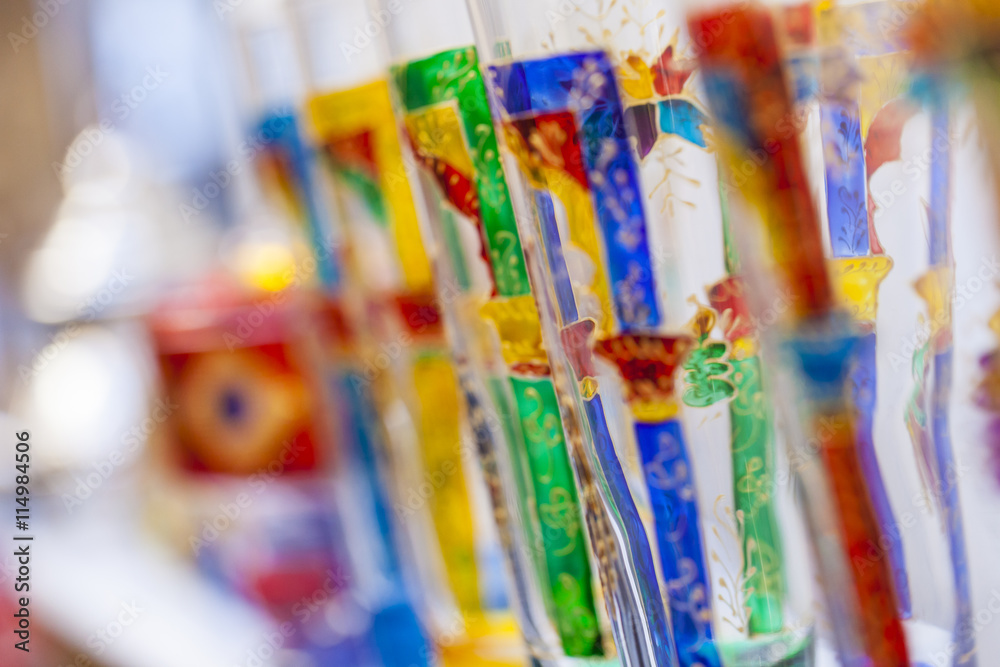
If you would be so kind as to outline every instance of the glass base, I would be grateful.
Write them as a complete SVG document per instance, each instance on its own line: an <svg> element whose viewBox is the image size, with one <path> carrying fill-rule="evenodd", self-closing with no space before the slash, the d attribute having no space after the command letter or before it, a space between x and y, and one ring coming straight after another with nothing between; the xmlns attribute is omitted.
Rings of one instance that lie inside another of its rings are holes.
<svg viewBox="0 0 1000 667"><path fill-rule="evenodd" d="M725 667L815 667L815 645L813 627L803 630L789 630L773 634L734 641L720 642L719 647Z"/></svg>

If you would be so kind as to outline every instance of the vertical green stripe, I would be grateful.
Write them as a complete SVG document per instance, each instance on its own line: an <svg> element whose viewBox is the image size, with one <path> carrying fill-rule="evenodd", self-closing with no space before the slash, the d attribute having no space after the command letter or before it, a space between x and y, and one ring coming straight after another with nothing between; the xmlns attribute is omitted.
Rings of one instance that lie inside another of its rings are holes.
<svg viewBox="0 0 1000 667"><path fill-rule="evenodd" d="M517 402L534 492L536 507L542 528L546 569L557 628L566 656L595 656L603 653L592 587L591 570L583 530L582 515L563 432L556 394L552 382L547 378L530 378L511 377L511 382Z"/></svg>
<svg viewBox="0 0 1000 667"><path fill-rule="evenodd" d="M773 477L773 439L768 407L761 383L759 357L753 356L741 360L731 359L737 394L728 406L730 410L735 504L742 541L746 603L749 610L749 630L751 635L779 632L783 627L782 603L785 596L785 585L782 547L774 507L775 483Z"/></svg>
<svg viewBox="0 0 1000 667"><path fill-rule="evenodd" d="M535 507L534 493L530 473L530 466L522 447L518 446L522 438L516 429L519 425L519 418L506 377L493 376L487 378L487 386L494 404L499 412L500 421L506 442L510 444L510 459L520 506L526 509ZM520 517L522 527L532 558L532 565L536 572L544 572L544 546L541 540L541 529L534 515Z"/></svg>
<svg viewBox="0 0 1000 667"><path fill-rule="evenodd" d="M454 100L457 105L465 140L475 171L474 178L485 235L488 241L490 260L498 295L507 297L530 294L525 261L508 189L503 170L484 83L480 73L477 53L473 46L444 52L392 68L392 77L407 110L412 111Z"/></svg>

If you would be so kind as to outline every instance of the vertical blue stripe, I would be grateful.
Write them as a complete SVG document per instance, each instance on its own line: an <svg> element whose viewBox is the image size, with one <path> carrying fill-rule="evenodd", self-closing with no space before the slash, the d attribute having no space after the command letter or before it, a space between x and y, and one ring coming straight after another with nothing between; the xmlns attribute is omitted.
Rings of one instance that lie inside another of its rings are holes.
<svg viewBox="0 0 1000 667"><path fill-rule="evenodd" d="M941 488L940 493L947 529L949 549L952 565L956 602L956 623L954 632L955 650L953 666L974 667L977 663L975 652L975 630L970 589L970 579L957 477L959 473L955 463L950 434L949 402L952 373L952 353L950 349L934 356L934 386L931 418L935 454Z"/></svg>
<svg viewBox="0 0 1000 667"><path fill-rule="evenodd" d="M941 487L939 491L946 523L956 599L955 656L953 665L965 667L973 667L977 664L970 581L956 466L950 434L950 397L952 382L952 332L950 328L939 333L940 340L931 341L935 351L932 395L930 412L937 476ZM930 178L929 223L929 262L932 267L946 267L951 265L951 222L950 218L952 158L950 140L950 115L947 104L939 101L935 104L932 114L932 162Z"/></svg>
<svg viewBox="0 0 1000 667"><path fill-rule="evenodd" d="M603 51L539 58L491 68L494 84L500 88L497 98L511 117L531 117L536 114L572 111L575 118L589 186L594 200L596 218L603 237L616 317L624 331L650 330L661 325L654 271L652 266L638 173L628 136L612 64Z"/></svg>
<svg viewBox="0 0 1000 667"><path fill-rule="evenodd" d="M575 298L559 235L559 229L551 196L546 191L534 189L535 208L539 219L542 240L546 255L549 272L553 281L557 303L563 324L567 325L577 321L579 317Z"/></svg>
<svg viewBox="0 0 1000 667"><path fill-rule="evenodd" d="M932 128L931 141L932 155L928 211L929 219L929 262L931 266L943 266L948 264L951 258L950 239L951 235L949 213L951 194L951 176L950 115L946 109L938 109L932 113Z"/></svg>
<svg viewBox="0 0 1000 667"><path fill-rule="evenodd" d="M298 199L306 217L307 232L315 254L320 281L325 288L333 290L339 286L340 276L330 239L332 230L314 180L315 155L313 150L303 143L294 114L276 112L265 117L258 126L267 150L284 150L290 162L291 174Z"/></svg>
<svg viewBox="0 0 1000 667"><path fill-rule="evenodd" d="M826 176L827 210L831 246L835 257L856 257L868 255L869 250L869 236L866 188L866 166L861 134L860 111L857 103L828 100L821 105L821 133L823 138Z"/></svg>
<svg viewBox="0 0 1000 667"><path fill-rule="evenodd" d="M419 621L406 593L401 564L396 544L396 527L389 513L389 496L386 481L380 470L377 451L379 444L372 436L370 429L377 419L370 397L361 388L367 384L358 373L347 372L341 376L339 383L347 400L357 458L371 492L375 511L375 520L382 543L380 549L386 556L385 570L381 573L391 582L392 593L381 600L373 612L371 633L384 667L427 667L432 653Z"/></svg>
<svg viewBox="0 0 1000 667"><path fill-rule="evenodd" d="M858 454L863 474L867 482L877 521L886 544L875 547L886 551L894 578L900 615L908 619L911 614L911 599L902 538L902 530L895 518L880 468L873 438L874 416L877 402L876 351L876 334L872 332L858 339L851 375L851 385L853 389L853 403L857 409L856 431Z"/></svg>
<svg viewBox="0 0 1000 667"><path fill-rule="evenodd" d="M371 490L373 504L375 511L375 522L386 558L384 575L395 582L401 582L401 573L400 564L394 541L394 527L388 508L390 506L387 488L379 467L376 445L369 432L369 426L376 418L369 398L360 388L366 385L366 380L358 373L346 372L339 379L339 392L347 398L348 417L354 448L354 457L365 477L366 486Z"/></svg>
<svg viewBox="0 0 1000 667"><path fill-rule="evenodd" d="M672 625L682 667L721 667L721 660L713 642L710 575L704 553L693 468L684 439L680 422L674 419L656 423L636 423L635 430L641 454L650 501L654 516L661 568L666 579Z"/></svg>

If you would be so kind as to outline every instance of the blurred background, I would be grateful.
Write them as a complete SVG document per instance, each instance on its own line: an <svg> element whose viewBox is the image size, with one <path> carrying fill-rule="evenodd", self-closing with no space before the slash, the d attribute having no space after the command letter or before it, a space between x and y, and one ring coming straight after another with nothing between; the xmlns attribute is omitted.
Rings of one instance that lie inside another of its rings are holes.
<svg viewBox="0 0 1000 667"><path fill-rule="evenodd" d="M0 2L0 85L2 89L0 183L0 421L5 453L13 451L15 431L31 431L30 497L32 546L30 655L13 649L16 562L10 545L13 526L3 526L0 562L0 665L194 666L303 664L289 648L293 641L262 609L201 562L183 530L171 542L171 503L184 494L168 484L161 503L143 471L151 467L151 446L177 405L165 400L148 316L170 289L201 280L227 262L241 262L232 237L241 195L253 188L221 178L232 159L244 175L252 169L256 151L247 151L239 89L242 63L233 39L233 14L241 10L241 0L53 0ZM364 632L364 615L327 604L344 584L325 563L317 580L299 586L318 599L303 614L340 619L326 624L348 634ZM287 239L275 243L265 231L259 242L249 242L252 265L288 269ZM252 509L262 515L280 513L300 500L271 484ZM14 477L0 477L4 513L14 515ZM253 490L243 485L222 491L214 508ZM342 660L321 660L322 664L364 664L344 654ZM334 645L342 638L328 638L310 643ZM317 541L323 528L308 533Z"/></svg>

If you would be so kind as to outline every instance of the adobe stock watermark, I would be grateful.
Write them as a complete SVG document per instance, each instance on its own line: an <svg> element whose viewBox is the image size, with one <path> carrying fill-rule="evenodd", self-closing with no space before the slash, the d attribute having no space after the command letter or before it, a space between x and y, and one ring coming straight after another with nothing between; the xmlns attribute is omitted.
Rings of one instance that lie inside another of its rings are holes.
<svg viewBox="0 0 1000 667"><path fill-rule="evenodd" d="M782 287L775 295L769 304L758 312L751 312L748 317L755 333L758 338L771 327L782 321L798 297L787 287ZM719 323L727 327L731 325L726 318L726 313L720 313Z"/></svg>
<svg viewBox="0 0 1000 667"><path fill-rule="evenodd" d="M1000 591L992 588L990 597L985 607L980 609L975 615L959 622L953 637L966 638L973 638L980 635L982 631L992 624L1000 613ZM957 642L953 640L942 650L936 652L930 656L931 664L935 667L949 667L957 662L956 658L964 647Z"/></svg>
<svg viewBox="0 0 1000 667"><path fill-rule="evenodd" d="M975 274L960 284L956 283L951 294L953 308L937 311L931 320L926 320L911 336L901 338L899 350L888 353L888 360L894 372L901 366L908 366L911 362L914 353L927 343L932 332L937 328L948 323L950 317L974 299L979 292L1000 274L1000 261L995 254L989 258L983 257Z"/></svg>
<svg viewBox="0 0 1000 667"><path fill-rule="evenodd" d="M221 20L228 14L234 11L243 4L244 0L213 0L213 9L215 10L217 17Z"/></svg>
<svg viewBox="0 0 1000 667"><path fill-rule="evenodd" d="M239 667L263 667L274 664L272 660L277 653L288 644L290 639L296 634L297 630L293 623L287 621L282 623L274 630L264 634L264 639L255 646L247 650L246 658Z"/></svg>
<svg viewBox="0 0 1000 667"><path fill-rule="evenodd" d="M939 128L934 131L930 145L921 153L906 160L902 163L902 170L907 179L901 178L894 179L886 189L871 192L872 198L876 205L873 217L879 218L902 197L931 167L935 160L947 151L955 138Z"/></svg>
<svg viewBox="0 0 1000 667"><path fill-rule="evenodd" d="M266 298L257 300L247 313L239 315L233 327L223 332L222 339L230 353L245 343L253 336L254 332L266 323L288 299L289 290L305 283L316 274L321 262L332 257L340 242L334 236L327 236L322 241L323 255L312 253L285 270L280 277L282 282L286 287L270 295Z"/></svg>
<svg viewBox="0 0 1000 667"><path fill-rule="evenodd" d="M397 336L395 340L379 343L378 347L373 356L366 358L360 373L354 373L350 376L350 380L357 389L366 390L384 372L393 366L394 362L401 358L405 350L413 344L414 338L409 332L404 330Z"/></svg>
<svg viewBox="0 0 1000 667"><path fill-rule="evenodd" d="M424 165L419 156L410 151L404 151L400 165L386 174L386 187L393 193L402 188L408 191L411 189L411 181L416 181ZM449 138L450 131L441 126L422 126L420 129L422 145L431 151L447 142ZM564 176L561 171L558 176L554 176L550 178L563 178L570 180L572 176ZM478 99L470 102L470 104L479 105L484 101Z"/></svg>
<svg viewBox="0 0 1000 667"><path fill-rule="evenodd" d="M119 614L104 626L87 637L86 645L90 650L89 654L81 652L75 655L70 663L61 662L57 667L99 667L100 662L93 660L91 656L99 657L125 633L126 629L134 625L144 611L134 600L130 603L121 602Z"/></svg>
<svg viewBox="0 0 1000 667"><path fill-rule="evenodd" d="M113 303L117 296L124 291L135 278L126 269L115 270L105 287L89 297L79 308L80 318L83 322L90 322L94 320L109 306Z"/></svg>
<svg viewBox="0 0 1000 667"><path fill-rule="evenodd" d="M313 615L323 610L324 606L341 592L347 589L350 581L348 574L338 567L336 571L328 569L323 584L313 592L300 598L291 608L291 612L301 626L307 623Z"/></svg>
<svg viewBox="0 0 1000 667"><path fill-rule="evenodd" d="M566 21L575 16L579 16L580 7L571 0L563 0L556 7L548 10L545 13L546 20L550 27L554 27L558 24Z"/></svg>
<svg viewBox="0 0 1000 667"><path fill-rule="evenodd" d="M255 498L263 494L270 484L285 472L286 467L295 461L298 455L305 451L304 445L286 440L277 455L265 466L260 468L244 482L248 489L237 494L231 501L220 503L216 515L203 520L201 530L198 534L189 536L189 545L195 555L213 543L225 532L237 522L244 512L254 504Z"/></svg>
<svg viewBox="0 0 1000 667"><path fill-rule="evenodd" d="M238 316L234 329L223 332L222 337L223 341L230 352L241 346L252 337L253 333L263 325L278 309L287 299L287 290L282 290L273 294L266 299L258 300L247 314Z"/></svg>
<svg viewBox="0 0 1000 667"><path fill-rule="evenodd" d="M39 9L30 16L23 16L19 32L8 32L7 37L15 54L31 40L39 34L70 0L39 0L33 3Z"/></svg>
<svg viewBox="0 0 1000 667"><path fill-rule="evenodd" d="M69 173L81 165L86 157L93 153L117 127L117 123L124 121L146 100L150 93L156 90L169 77L169 73L164 71L158 66L147 66L145 75L137 85L115 98L110 107L113 117L105 117L95 126L84 129L71 145L63 162L53 162L52 167L57 176L62 179Z"/></svg>
<svg viewBox="0 0 1000 667"><path fill-rule="evenodd" d="M423 478L416 486L410 486L402 497L402 501L397 501L394 508L398 519L410 518L435 496L461 468L461 463L457 463L451 460L445 460L434 470L424 473ZM459 448L460 459L464 459L472 455L472 446L467 443Z"/></svg>
<svg viewBox="0 0 1000 667"><path fill-rule="evenodd" d="M272 664L271 660L296 634L299 628L305 625L314 614L322 612L328 603L349 586L349 578L339 567L336 571L328 569L323 584L313 592L304 596L292 606L291 611L298 624L287 621L280 624L275 630L265 633L262 641L247 650L245 659L239 667L261 667Z"/></svg>
<svg viewBox="0 0 1000 667"><path fill-rule="evenodd" d="M703 49L716 40L722 33L725 26L731 24L736 18L737 12L744 10L750 5L749 0L742 0L734 6L719 13L718 17L703 24L703 30L693 36L692 43ZM545 12L546 23L552 28L563 22L582 16L592 19L597 18L581 12L581 7L579 1L569 0L563 0L554 8L550 9ZM685 48L685 58L691 48L688 44Z"/></svg>
<svg viewBox="0 0 1000 667"><path fill-rule="evenodd" d="M199 216L232 182L234 177L241 173L245 167L253 162L259 154L284 134L292 123L293 117L290 110L277 110L257 131L244 138L237 147L237 157L228 161L221 169L209 172L206 182L202 186L193 188L190 200L179 205L179 211L185 223L190 223L193 218Z"/></svg>
<svg viewBox="0 0 1000 667"><path fill-rule="evenodd" d="M147 417L127 431L121 437L121 445L101 460L92 464L93 471L84 476L74 475L72 480L77 483L72 493L64 493L61 498L67 511L71 514L88 499L119 469L127 463L133 460L136 453L148 439L180 406L169 399L157 399Z"/></svg>
<svg viewBox="0 0 1000 667"><path fill-rule="evenodd" d="M785 630L781 631L781 638L776 641L767 649L766 654L760 657L765 659L769 658L779 664L797 648L803 644L800 643L815 632L815 627L812 617L803 617L787 625Z"/></svg>
<svg viewBox="0 0 1000 667"><path fill-rule="evenodd" d="M402 188L408 192L411 188L411 183L416 181L421 171L433 168L421 159L420 151L404 151L399 166L386 173L385 183L390 192L395 192ZM436 125L423 125L419 128L422 150L432 153L437 149L445 145L450 139L451 131L442 126ZM487 105L486 97L469 101L476 108ZM565 176L559 175L569 180L572 176Z"/></svg>
<svg viewBox="0 0 1000 667"><path fill-rule="evenodd" d="M466 637L467 628L465 619L461 612L456 611L449 615L450 619L442 624L441 629L435 638L435 642L425 642L409 667L416 665L432 664L440 660L439 647L451 647Z"/></svg>
<svg viewBox="0 0 1000 667"><path fill-rule="evenodd" d="M355 26L352 43L342 41L338 45L348 64L365 49L372 44L373 39L382 33L388 26L403 10L403 0L389 0L385 5L385 9L379 9L373 13L372 18L359 26Z"/></svg>
<svg viewBox="0 0 1000 667"><path fill-rule="evenodd" d="M862 572L873 566L890 553L895 546L901 544L903 533L917 524L920 516L929 517L937 513L938 509L930 493L918 492L911 497L911 505L916 511L907 510L899 514L892 525L879 536L878 543L869 542L865 554L856 554L853 558L853 562ZM960 479L973 469L956 461L945 472L944 479L936 482L932 493L938 499L945 497L949 489L956 487Z"/></svg>
<svg viewBox="0 0 1000 667"><path fill-rule="evenodd" d="M722 187L731 195L738 192L769 160L773 156L782 150L783 142L800 133L808 124L810 109L808 105L799 105L775 123L776 138L767 138L761 148L748 148L743 161L727 170L730 177L721 181Z"/></svg>
<svg viewBox="0 0 1000 667"><path fill-rule="evenodd" d="M418 307L408 315L408 329L400 332L394 340L380 342L373 354L364 359L361 371L351 375L350 381L356 390L365 391L385 372L393 365L414 342L414 334L418 336L439 322L441 310L447 307L462 295L462 290L450 281L442 281L441 286L431 305Z"/></svg>
<svg viewBox="0 0 1000 667"><path fill-rule="evenodd" d="M79 318L49 336L49 343L40 348L32 348L32 366L22 364L18 365L18 373L23 384L37 377L59 354L67 345L83 331L86 325L96 320L106 308L112 304L135 278L126 270L122 269L114 271L108 283L78 307Z"/></svg>
<svg viewBox="0 0 1000 667"><path fill-rule="evenodd" d="M747 9L750 4L749 0L742 0L731 8L727 8L718 14L717 18L700 23L702 29L697 33L692 36L692 41L700 49L705 49L723 34L725 26L735 22L738 13Z"/></svg>
<svg viewBox="0 0 1000 667"><path fill-rule="evenodd" d="M892 3L885 3L893 9L888 16L881 16L876 22L876 27L883 38L888 40L897 35L908 23L911 17L919 10L922 5L921 0L894 0Z"/></svg>
<svg viewBox="0 0 1000 667"><path fill-rule="evenodd" d="M819 417L817 424L807 442L802 447L790 448L788 454L789 465L785 468L777 470L774 475L775 485L782 486L789 483L797 474L816 461L818 454L822 447L831 442L835 435L847 427L848 423L842 416L831 417Z"/></svg>
<svg viewBox="0 0 1000 667"><path fill-rule="evenodd" d="M781 321L797 299L797 295L793 293L789 287L783 286L777 292L774 297L766 307L760 308L760 312L751 312L748 317L757 336ZM671 248L660 247L651 252L651 263L654 268L676 261L677 256ZM719 314L718 322L720 326L727 327L728 325L726 318L731 316L724 312Z"/></svg>

